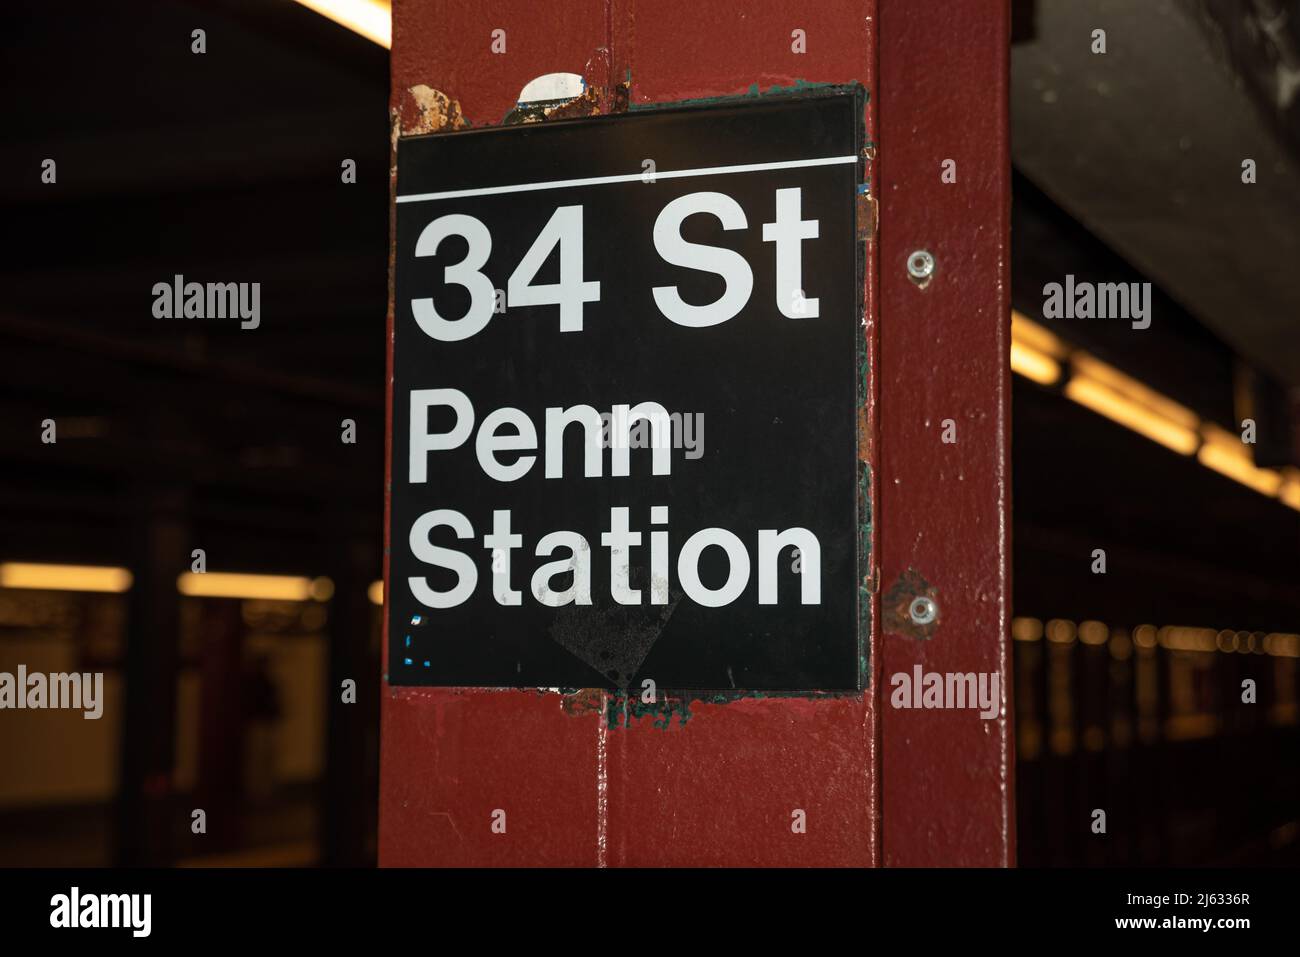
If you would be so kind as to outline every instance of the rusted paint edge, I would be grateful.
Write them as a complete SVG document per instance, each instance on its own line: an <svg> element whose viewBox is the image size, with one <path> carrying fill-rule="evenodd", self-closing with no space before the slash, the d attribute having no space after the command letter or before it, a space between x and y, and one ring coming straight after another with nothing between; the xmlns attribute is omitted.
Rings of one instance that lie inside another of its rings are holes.
<svg viewBox="0 0 1300 957"><path fill-rule="evenodd" d="M732 92L713 96L686 98L669 101L661 101L642 103L630 103L629 111L661 109L666 106L693 106L716 105L759 98L798 96L804 94L820 94L838 89L847 90L853 88L861 90L864 98L864 104L869 101L869 94L864 85L855 81L847 82L810 82L797 77L791 85L773 84L763 91L757 82L751 83L749 87Z"/></svg>
<svg viewBox="0 0 1300 957"><path fill-rule="evenodd" d="M569 100L520 103L503 117L502 125L515 125L556 120L583 118L627 112L631 87L626 83L619 83L610 88L587 84L582 94Z"/></svg>
<svg viewBox="0 0 1300 957"><path fill-rule="evenodd" d="M565 694L560 703L565 713L571 716L602 715L604 727L609 730L629 729L647 723L654 729L667 731L673 727L685 727L694 716L699 705L725 705L766 700L790 700L813 701L824 699L861 698L861 692L821 691L727 691L657 692L650 701L637 692L582 689Z"/></svg>
<svg viewBox="0 0 1300 957"><path fill-rule="evenodd" d="M397 135L408 136L459 130L469 125L459 102L442 92L423 84L418 84L407 89L402 96L398 107L394 135L394 142Z"/></svg>
<svg viewBox="0 0 1300 957"><path fill-rule="evenodd" d="M899 635L917 640L929 640L938 628L941 620L937 591L916 569L909 567L888 589L882 602L884 632ZM936 614L932 621L921 623L914 620L910 610L913 602L918 598L929 598L934 604Z"/></svg>

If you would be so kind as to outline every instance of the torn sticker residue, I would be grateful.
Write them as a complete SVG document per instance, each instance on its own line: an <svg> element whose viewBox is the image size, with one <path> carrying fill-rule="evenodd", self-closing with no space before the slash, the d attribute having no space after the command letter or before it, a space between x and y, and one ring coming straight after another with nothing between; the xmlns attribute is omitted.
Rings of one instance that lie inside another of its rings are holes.
<svg viewBox="0 0 1300 957"><path fill-rule="evenodd" d="M530 81L521 92L517 104L502 121L504 125L532 123L550 120L581 118L627 112L631 86L626 82L607 87L587 82L583 77L576 74L548 74Z"/></svg>
<svg viewBox="0 0 1300 957"><path fill-rule="evenodd" d="M408 88L402 99L400 109L400 135L419 135L447 130L458 130L468 125L458 102L445 94L426 85L421 84Z"/></svg>
<svg viewBox="0 0 1300 957"><path fill-rule="evenodd" d="M539 76L527 83L518 96L518 106L523 106L535 103L552 103L574 99L585 92L586 82L582 76L574 73L557 72Z"/></svg>

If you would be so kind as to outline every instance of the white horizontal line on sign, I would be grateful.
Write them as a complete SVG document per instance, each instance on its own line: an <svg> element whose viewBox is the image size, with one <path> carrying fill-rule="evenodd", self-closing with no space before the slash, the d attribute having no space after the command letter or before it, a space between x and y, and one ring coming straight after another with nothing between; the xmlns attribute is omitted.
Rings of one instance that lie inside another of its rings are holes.
<svg viewBox="0 0 1300 957"><path fill-rule="evenodd" d="M640 173L519 184L429 193L399 195L395 202L404 203L545 190L641 181L645 173ZM678 170L656 171L652 174L655 179L667 179L729 174L857 163L857 154L810 159Z"/></svg>

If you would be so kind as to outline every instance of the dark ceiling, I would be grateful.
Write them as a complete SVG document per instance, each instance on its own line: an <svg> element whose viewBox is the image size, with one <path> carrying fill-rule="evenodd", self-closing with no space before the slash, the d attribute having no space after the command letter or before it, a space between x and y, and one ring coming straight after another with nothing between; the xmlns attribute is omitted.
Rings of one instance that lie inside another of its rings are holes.
<svg viewBox="0 0 1300 957"><path fill-rule="evenodd" d="M58 528L113 558L118 500L173 486L191 486L193 515L212 541L228 539L219 567L278 564L259 530L312 525L323 512L337 511L377 536L382 498L383 396L387 226L387 51L292 2L58 2L17 0L6 4L1 57L6 120L0 162L7 253L0 265L0 359L3 363L0 495L11 518L6 552L62 552ZM260 282L261 326L243 330L235 319L154 319L152 287L177 275L199 282ZM50 417L60 424L57 444L42 444L40 423ZM339 441L344 417L358 422L356 445ZM104 535L91 536L55 516L104 527ZM357 184L341 182L343 160L356 160ZM40 182L45 158L58 163L55 184ZM206 32L206 53L190 52L195 28Z"/></svg>
<svg viewBox="0 0 1300 957"><path fill-rule="evenodd" d="M1300 83L1300 0L1152 0L1027 0L1019 5L1028 26L1012 54L1013 161L1030 180L1178 303L1256 365L1291 386L1300 386ZM1242 183L1242 161L1256 161L1257 183ZM1106 53L1093 53L1093 30L1105 30Z"/></svg>

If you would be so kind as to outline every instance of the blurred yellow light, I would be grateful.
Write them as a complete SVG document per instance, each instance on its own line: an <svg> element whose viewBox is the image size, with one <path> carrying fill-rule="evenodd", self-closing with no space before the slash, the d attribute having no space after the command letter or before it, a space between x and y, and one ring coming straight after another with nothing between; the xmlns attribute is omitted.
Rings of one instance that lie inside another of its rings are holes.
<svg viewBox="0 0 1300 957"><path fill-rule="evenodd" d="M1214 651L1216 647L1216 633L1213 629L1178 626L1164 626L1157 632L1157 640L1161 647L1172 650L1187 651Z"/></svg>
<svg viewBox="0 0 1300 957"><path fill-rule="evenodd" d="M1195 429L1173 420L1092 378L1077 373L1065 386L1065 395L1072 400L1180 454L1190 455L1196 450L1199 440Z"/></svg>
<svg viewBox="0 0 1300 957"><path fill-rule="evenodd" d="M1080 623L1078 627L1078 638L1085 645L1100 645L1105 644L1109 637L1109 629L1104 623L1094 620L1089 620Z"/></svg>
<svg viewBox="0 0 1300 957"><path fill-rule="evenodd" d="M1278 493L1279 500L1284 504L1296 510L1300 510L1300 469L1288 467L1283 470L1284 482Z"/></svg>
<svg viewBox="0 0 1300 957"><path fill-rule="evenodd" d="M1013 310L1011 315L1012 323L1012 341L1055 359L1064 359L1070 350L1065 342L1042 326L1029 319L1023 314Z"/></svg>
<svg viewBox="0 0 1300 957"><path fill-rule="evenodd" d="M1277 471L1255 467L1249 452L1238 436L1212 425L1207 424L1204 429L1205 441L1198 454L1198 460L1204 465L1232 479L1265 495L1277 496L1282 484L1282 477Z"/></svg>
<svg viewBox="0 0 1300 957"><path fill-rule="evenodd" d="M1076 352L1070 358L1076 373L1100 384L1141 406L1154 415L1189 430L1196 430L1200 423L1199 417L1192 411L1117 369L1086 353Z"/></svg>
<svg viewBox="0 0 1300 957"><path fill-rule="evenodd" d="M1068 356L1073 372L1063 391L1068 398L1182 455L1196 454L1200 463L1262 494L1278 498L1284 504L1300 512L1300 469L1288 468L1281 472L1257 467L1240 437L1199 419L1196 413L1088 353L1077 351L1043 327L1013 309L1012 318L1011 370L1040 384L1052 385L1061 379L1061 361Z"/></svg>
<svg viewBox="0 0 1300 957"><path fill-rule="evenodd" d="M1300 510L1300 483L1292 482L1288 482L1280 489L1278 497L1285 504L1293 509Z"/></svg>
<svg viewBox="0 0 1300 957"><path fill-rule="evenodd" d="M1052 619L1046 623L1046 635L1050 642L1061 644L1069 644L1074 642L1076 638L1076 625L1072 620Z"/></svg>
<svg viewBox="0 0 1300 957"><path fill-rule="evenodd" d="M289 601L325 600L333 593L333 583L327 578L310 579L305 577L212 572L200 573L186 572L177 578L177 587L183 595L195 597L254 599Z"/></svg>
<svg viewBox="0 0 1300 957"><path fill-rule="evenodd" d="M316 12L386 48L391 48L391 3L387 0L296 0L302 5Z"/></svg>
<svg viewBox="0 0 1300 957"><path fill-rule="evenodd" d="M1012 371L1043 385L1052 385L1060 379L1061 371L1059 363L1049 356L1028 346L1012 340L1010 358Z"/></svg>
<svg viewBox="0 0 1300 957"><path fill-rule="evenodd" d="M130 571L120 567L25 563L0 563L0 587L19 589L36 589L69 591L122 593L131 587L133 579Z"/></svg>
<svg viewBox="0 0 1300 957"><path fill-rule="evenodd" d="M382 580L376 580L368 587L368 596L371 603L379 606L383 606L384 592L384 584Z"/></svg>
<svg viewBox="0 0 1300 957"><path fill-rule="evenodd" d="M1134 648L1151 649L1157 646L1173 651L1259 654L1281 657L1300 658L1300 635L1289 633L1265 633L1196 627L1140 625L1130 633L1124 628L1111 629L1099 620L1086 620L1076 624L1066 619L1051 619L1045 623L1035 618L1017 617L1012 619L1012 635L1018 641L1038 641L1045 633L1048 641L1059 644L1069 644L1077 640L1086 645L1107 644L1112 656L1118 660L1126 660L1132 656Z"/></svg>
<svg viewBox="0 0 1300 957"><path fill-rule="evenodd" d="M1270 655L1280 657L1296 658L1300 657L1300 635L1283 633L1271 633L1265 636L1264 643L1265 652Z"/></svg>
<svg viewBox="0 0 1300 957"><path fill-rule="evenodd" d="M1043 635L1043 623L1036 618L1022 617L1012 618L1011 627L1013 639L1019 641L1036 641L1041 639Z"/></svg>

